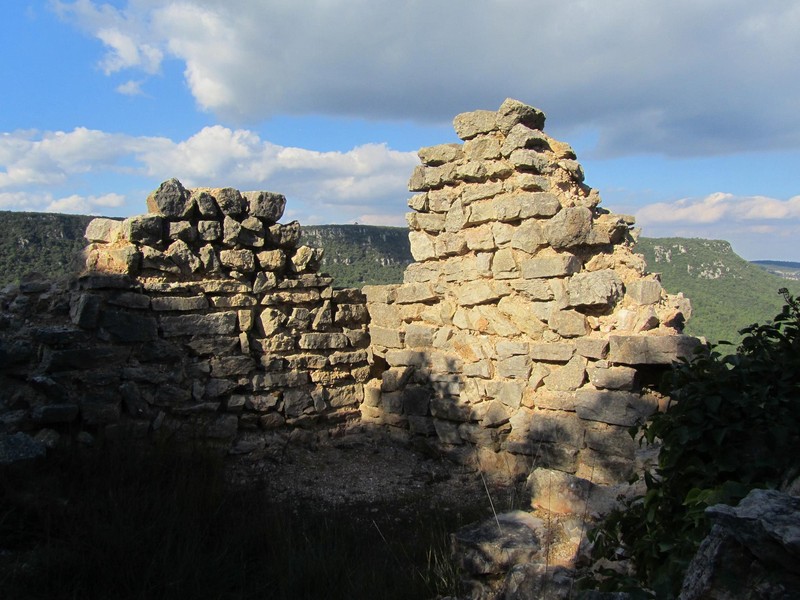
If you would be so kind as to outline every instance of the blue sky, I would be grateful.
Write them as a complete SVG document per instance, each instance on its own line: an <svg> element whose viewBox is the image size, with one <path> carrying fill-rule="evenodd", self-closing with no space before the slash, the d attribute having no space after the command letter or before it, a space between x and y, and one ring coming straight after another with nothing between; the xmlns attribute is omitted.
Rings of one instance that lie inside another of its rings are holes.
<svg viewBox="0 0 800 600"><path fill-rule="evenodd" d="M590 186L597 188L607 209L636 215L645 237L688 236L727 239L743 257L800 261L800 3L777 0L671 0L567 0L558 3L535 0L218 0L12 1L0 3L0 210L58 211L124 216L145 212L145 196L166 178L177 177L188 186L225 186L276 191L288 196L286 217L305 224L336 223L404 224L408 181L419 147L456 141L450 121L461 111L497 108L507 96L537 106L548 115L545 131L575 147Z"/></svg>

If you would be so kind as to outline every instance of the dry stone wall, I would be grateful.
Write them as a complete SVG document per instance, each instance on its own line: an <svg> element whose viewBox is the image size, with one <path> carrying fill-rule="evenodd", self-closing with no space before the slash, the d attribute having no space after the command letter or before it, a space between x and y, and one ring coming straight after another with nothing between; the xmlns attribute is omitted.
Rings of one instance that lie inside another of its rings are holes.
<svg viewBox="0 0 800 600"><path fill-rule="evenodd" d="M41 445L54 445L61 434L150 436L159 432L214 440L239 453L266 443L273 435L305 440L342 432L356 424L379 426L398 436L422 442L455 459L479 464L485 472L513 477L528 475L536 505L560 512L584 512L587 496L593 497L592 512L606 511L615 485L626 480L642 457L626 429L652 412L663 400L646 388L655 371L692 352L698 341L680 332L691 310L687 299L666 294L656 276L646 274L644 260L633 252L633 218L602 210L598 193L584 183L583 171L571 147L544 134L544 113L509 99L497 110L459 114L453 124L463 143L424 148L410 182L409 238L414 259L401 284L336 291L330 278L316 273L322 251L299 244L299 223L280 224L286 201L280 194L219 189L186 189L176 180L166 181L147 200L148 214L119 221L97 218L87 227L84 275L62 286L33 279L3 293L0 320L0 437L27 431ZM22 449L30 440L17 437L13 443Z"/></svg>
<svg viewBox="0 0 800 600"><path fill-rule="evenodd" d="M656 276L646 274L643 258L633 252L633 218L602 210L598 192L585 184L583 171L571 147L544 134L544 113L511 99L495 111L478 111L457 115L453 126L463 142L420 149L421 163L410 179L409 219L411 250L416 262L407 268L402 285L366 287L374 363L385 369L379 379L367 383L361 418L431 440L444 452L467 461L477 455L483 469L517 476L530 472L535 502L563 512L584 511L585 491L597 484L609 486L626 480L636 463L637 445L626 430L658 408L659 397L643 388L651 369L690 354L699 341L680 333L691 307L684 297L667 295ZM550 494L555 480L565 493ZM547 498L535 495L546 488Z"/></svg>
<svg viewBox="0 0 800 600"><path fill-rule="evenodd" d="M5 305L2 366L5 405L18 408L6 417L9 426L36 432L52 443L54 436L76 427L88 435L117 435L123 430L141 438L157 431L215 440L229 445L275 429L292 429L296 437L313 436L314 429L335 430L357 418L365 381L369 378L367 318L363 295L357 290L333 290L331 278L315 274L322 250L299 245L300 227L296 221L280 225L286 198L267 192L244 192L229 188L186 190L176 179L164 183L146 200L150 213L123 220L94 219L86 230L85 273L65 289L55 290L47 283L24 284ZM252 441L236 447L242 450L252 447Z"/></svg>

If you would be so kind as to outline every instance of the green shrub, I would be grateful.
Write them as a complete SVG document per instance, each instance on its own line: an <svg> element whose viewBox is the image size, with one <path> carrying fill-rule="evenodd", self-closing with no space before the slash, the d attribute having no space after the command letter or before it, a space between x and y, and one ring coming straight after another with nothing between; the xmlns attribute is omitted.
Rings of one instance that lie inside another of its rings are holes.
<svg viewBox="0 0 800 600"><path fill-rule="evenodd" d="M641 430L647 443L661 443L656 470L644 473L646 494L630 501L624 509L613 513L591 533L595 558L630 559L634 570L626 578L609 569L602 574L610 577L600 585L604 589L644 589L659 599L677 596L687 565L710 528L704 510L715 503L737 504L752 488L776 488L796 473L800 451L800 301L783 290L786 305L772 323L751 326L742 330L743 340L734 354L722 355L718 346L676 366L666 378L664 391L672 398L667 411L655 414Z"/></svg>

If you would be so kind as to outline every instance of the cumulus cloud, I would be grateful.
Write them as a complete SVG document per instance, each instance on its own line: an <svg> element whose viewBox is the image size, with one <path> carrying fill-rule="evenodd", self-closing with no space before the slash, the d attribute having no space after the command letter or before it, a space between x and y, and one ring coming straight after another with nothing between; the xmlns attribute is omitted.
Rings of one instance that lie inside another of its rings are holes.
<svg viewBox="0 0 800 600"><path fill-rule="evenodd" d="M797 248L796 240L800 234L800 196L794 196L784 200L761 196L738 196L728 193L714 193L702 198L687 198L669 202L660 202L646 206L636 213L637 224L642 228L643 235L650 237L694 237L724 239L732 242L736 251L750 259L782 257L791 260L800 260L800 252Z"/></svg>
<svg viewBox="0 0 800 600"><path fill-rule="evenodd" d="M418 160L415 153L395 151L383 144L367 144L345 151L322 152L276 145L245 129L232 129L217 125L204 128L185 140L174 141L163 137L132 136L79 128L69 132L46 132L24 131L2 134L0 141L0 206L10 209L91 212L113 209L115 213L133 214L144 211L144 198L127 198L100 189L92 194L58 193L62 191L101 185L108 176L128 178L128 188L154 189L162 180L177 176L188 187L228 185L242 189L268 189L285 194L296 217L306 223L352 222L380 205L388 214L383 224L396 223L406 209L406 182Z"/></svg>
<svg viewBox="0 0 800 600"><path fill-rule="evenodd" d="M143 81L132 80L126 82L117 86L116 91L123 95L132 96L136 96L145 95L141 87Z"/></svg>
<svg viewBox="0 0 800 600"><path fill-rule="evenodd" d="M631 1L554 3L543 0L440 0L436 2L390 2L386 0L311 0L303 3L280 0L185 0L167 3L150 0L126 0L119 9L89 0L56 3L60 12L96 36L107 48L100 65L109 72L125 68L153 72L165 57L182 61L186 81L199 106L230 122L251 123L276 114L317 114L443 122L461 110L496 107L508 95L543 107L563 129L590 128L599 133L598 155L651 152L681 155L719 154L747 149L783 148L800 146L800 35L800 4L779 1L721 0L654 2Z"/></svg>

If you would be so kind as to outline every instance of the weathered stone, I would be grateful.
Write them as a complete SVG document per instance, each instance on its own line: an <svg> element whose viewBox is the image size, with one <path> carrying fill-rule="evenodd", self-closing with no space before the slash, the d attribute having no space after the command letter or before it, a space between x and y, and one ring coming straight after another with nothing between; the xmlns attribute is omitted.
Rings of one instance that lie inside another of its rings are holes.
<svg viewBox="0 0 800 600"><path fill-rule="evenodd" d="M174 178L164 182L153 192L148 197L146 201L148 212L158 214L173 218L182 218L190 216L194 205L190 200L190 195L180 182Z"/></svg>
<svg viewBox="0 0 800 600"><path fill-rule="evenodd" d="M300 239L301 231L300 225L298 221L293 221L287 224L280 224L272 225L268 230L268 238L271 243L281 248L294 248Z"/></svg>
<svg viewBox="0 0 800 600"><path fill-rule="evenodd" d="M201 216L207 218L216 218L219 214L219 209L214 198L206 189L198 188L190 191L190 200L196 207Z"/></svg>
<svg viewBox="0 0 800 600"><path fill-rule="evenodd" d="M295 273L300 273L308 269L311 270L315 270L318 265L317 255L319 251L321 257L321 249L312 248L308 246L299 246L291 259L293 268Z"/></svg>
<svg viewBox="0 0 800 600"><path fill-rule="evenodd" d="M483 136L466 141L463 145L463 153L467 160L474 161L486 161L500 158L500 143L498 139L494 137L489 137Z"/></svg>
<svg viewBox="0 0 800 600"><path fill-rule="evenodd" d="M275 223L281 219L283 215L286 203L286 199L284 195L265 191L248 191L241 194L247 202L249 207L248 214L254 217L258 217L264 219L270 225Z"/></svg>
<svg viewBox="0 0 800 600"><path fill-rule="evenodd" d="M528 484L531 490L531 503L534 508L539 508L552 513L578 515L588 515L596 518L609 512L614 506L613 489L606 489L587 480L558 470L543 468L536 468L528 478Z"/></svg>
<svg viewBox="0 0 800 600"><path fill-rule="evenodd" d="M544 113L536 108L525 104L515 99L507 98L501 105L496 115L496 121L498 129L504 133L509 133L516 125L522 125L534 130L543 130L546 118Z"/></svg>
<svg viewBox="0 0 800 600"><path fill-rule="evenodd" d="M299 348L304 349L337 349L346 348L348 345L347 337L342 333L305 333L300 336L299 343Z"/></svg>
<svg viewBox="0 0 800 600"><path fill-rule="evenodd" d="M532 360L551 362L568 362L573 355L575 350L574 344L566 343L533 343L530 347L530 356Z"/></svg>
<svg viewBox="0 0 800 600"><path fill-rule="evenodd" d="M168 256L156 249L149 246L142 246L142 269L153 269L167 273L180 274L182 269Z"/></svg>
<svg viewBox="0 0 800 600"><path fill-rule="evenodd" d="M576 340L576 352L580 355L588 358L597 359L602 359L606 357L609 345L608 340L599 338L590 338L584 337Z"/></svg>
<svg viewBox="0 0 800 600"><path fill-rule="evenodd" d="M550 161L547 156L536 150L522 149L518 149L512 151L509 157L510 162L518 169L530 170L534 173L545 173L550 165Z"/></svg>
<svg viewBox="0 0 800 600"><path fill-rule="evenodd" d="M585 336L589 330L588 324L586 318L583 314L573 310L554 310L549 317L548 324L550 328L561 336L567 338Z"/></svg>
<svg viewBox="0 0 800 600"><path fill-rule="evenodd" d="M168 222L168 230L167 234L169 239L175 240L180 239L190 243L196 241L198 237L198 230L190 222L184 221Z"/></svg>
<svg viewBox="0 0 800 600"><path fill-rule="evenodd" d="M99 327L117 341L126 343L155 341L158 337L158 330L156 320L153 316L116 310L106 310L101 313Z"/></svg>
<svg viewBox="0 0 800 600"><path fill-rule="evenodd" d="M626 288L626 296L631 298L635 303L643 305L649 305L658 303L661 299L663 289L660 282L654 279L640 279L631 282Z"/></svg>
<svg viewBox="0 0 800 600"><path fill-rule="evenodd" d="M224 378L239 375L246 375L255 368L255 362L253 358L249 356L230 356L226 357L212 357L211 362L211 376L218 378Z"/></svg>
<svg viewBox="0 0 800 600"><path fill-rule="evenodd" d="M160 317L160 327L164 337L171 337L187 335L230 335L236 333L237 315L234 311L200 315L186 315L164 316Z"/></svg>
<svg viewBox="0 0 800 600"><path fill-rule="evenodd" d="M202 264L198 257L194 254L189 246L182 240L175 240L166 250L165 255L179 268L181 273L188 275L196 272L200 270Z"/></svg>
<svg viewBox="0 0 800 600"><path fill-rule="evenodd" d="M438 299L438 295L430 284L423 283L421 284L405 284L398 286L395 290L395 304L412 304L430 302Z"/></svg>
<svg viewBox="0 0 800 600"><path fill-rule="evenodd" d="M122 236L122 225L121 221L107 218L94 218L87 226L84 237L90 242L94 242L113 243L119 240Z"/></svg>
<svg viewBox="0 0 800 600"><path fill-rule="evenodd" d="M93 244L84 249L86 270L105 273L134 275L138 272L141 261L141 254L135 244L126 244L110 246ZM30 285L22 284L21 291L26 288L30 289Z"/></svg>
<svg viewBox="0 0 800 600"><path fill-rule="evenodd" d="M568 286L569 300L569 305L574 307L587 306L604 306L613 305L622 295L624 287L622 282L614 270L606 269L600 271L577 273L570 278Z"/></svg>
<svg viewBox="0 0 800 600"><path fill-rule="evenodd" d="M207 221L199 221L197 227L198 235L201 240L206 241L218 241L222 235L222 229L220 223L217 221Z"/></svg>
<svg viewBox="0 0 800 600"><path fill-rule="evenodd" d="M618 366L602 368L598 366L588 369L589 380L595 388L622 390L632 390L635 384L636 370L630 367Z"/></svg>
<svg viewBox="0 0 800 600"><path fill-rule="evenodd" d="M562 253L555 256L550 256L538 258L532 258L520 260L520 267L523 279L532 279L556 277L560 277L577 273L581 267L581 262L575 255L568 253Z"/></svg>
<svg viewBox="0 0 800 600"><path fill-rule="evenodd" d="M219 256L220 261L224 267L247 273L255 271L255 258L252 250L243 249L238 250L224 250L220 251Z"/></svg>
<svg viewBox="0 0 800 600"><path fill-rule="evenodd" d="M224 215L235 217L243 215L248 209L247 201L242 196L238 190L231 188L219 188L208 191L214 197L219 208Z"/></svg>
<svg viewBox="0 0 800 600"><path fill-rule="evenodd" d="M437 166L445 163L454 161L462 156L461 144L443 144L435 146L421 148L417 154L424 165L433 166Z"/></svg>
<svg viewBox="0 0 800 600"><path fill-rule="evenodd" d="M694 337L682 335L664 336L613 336L609 338L610 346L608 358L609 362L626 365L649 364L670 364L681 358L691 358L695 351L700 345L700 340Z"/></svg>
<svg viewBox="0 0 800 600"><path fill-rule="evenodd" d="M510 287L506 284L489 280L478 280L464 283L454 290L457 303L461 306L472 306L490 302L494 302L511 293Z"/></svg>
<svg viewBox="0 0 800 600"><path fill-rule="evenodd" d="M186 297L172 296L156 297L152 299L151 304L153 309L157 311L182 311L201 310L208 307L208 301L204 295L196 295L198 296Z"/></svg>
<svg viewBox="0 0 800 600"><path fill-rule="evenodd" d="M592 226L592 211L585 207L570 207L559 211L547 224L546 233L548 242L554 249L561 249L575 247L586 243L590 234Z"/></svg>
<svg viewBox="0 0 800 600"><path fill-rule="evenodd" d="M496 127L496 113L492 111L482 110L458 114L454 119L453 123L456 133L460 139L467 140L472 138L479 134L493 131Z"/></svg>
<svg viewBox="0 0 800 600"><path fill-rule="evenodd" d="M657 409L657 402L651 397L625 391L583 389L576 391L576 412L581 419L628 427L635 425L643 421Z"/></svg>
<svg viewBox="0 0 800 600"><path fill-rule="evenodd" d="M548 389L558 391L572 391L577 389L582 386L586 378L586 370L587 360L580 356L573 356L566 365L559 367L551 367L550 374L544 377L544 382Z"/></svg>
<svg viewBox="0 0 800 600"><path fill-rule="evenodd" d="M453 553L460 569L472 575L484 575L505 573L516 564L530 562L540 553L541 545L536 530L544 530L544 523L539 519L523 511L502 514L479 523L460 528L452 537Z"/></svg>

